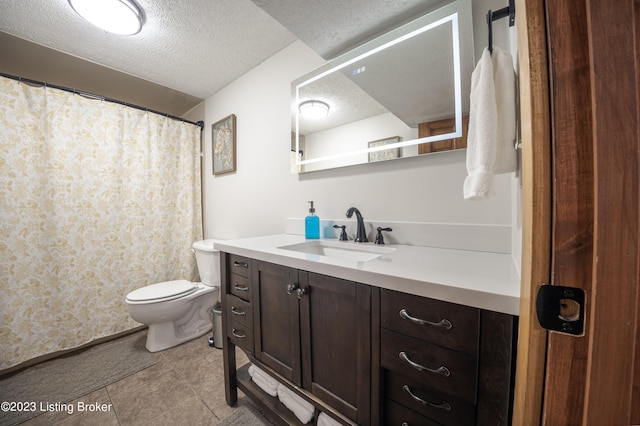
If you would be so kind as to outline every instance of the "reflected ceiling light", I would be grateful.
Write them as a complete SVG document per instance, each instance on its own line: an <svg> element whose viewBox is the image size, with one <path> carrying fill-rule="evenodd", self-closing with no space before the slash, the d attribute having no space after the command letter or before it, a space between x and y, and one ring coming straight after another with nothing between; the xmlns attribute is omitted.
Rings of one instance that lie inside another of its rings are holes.
<svg viewBox="0 0 640 426"><path fill-rule="evenodd" d="M309 100L299 104L299 111L300 115L306 118L322 118L327 116L329 112L329 105L324 102L316 100Z"/></svg>
<svg viewBox="0 0 640 426"><path fill-rule="evenodd" d="M131 35L136 34L141 30L143 21L142 12L134 2L129 0L67 0L72 8L82 17L91 23L108 32L123 35Z"/></svg>

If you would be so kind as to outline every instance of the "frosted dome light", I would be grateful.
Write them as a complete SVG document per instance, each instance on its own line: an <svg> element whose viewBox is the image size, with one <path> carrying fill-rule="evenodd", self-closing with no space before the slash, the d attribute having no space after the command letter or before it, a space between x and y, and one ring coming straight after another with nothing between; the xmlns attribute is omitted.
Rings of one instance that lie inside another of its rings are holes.
<svg viewBox="0 0 640 426"><path fill-rule="evenodd" d="M136 4L129 0L67 0L72 8L82 17L89 22L105 31L116 34L125 35L133 35L141 31L143 20L142 13Z"/></svg>

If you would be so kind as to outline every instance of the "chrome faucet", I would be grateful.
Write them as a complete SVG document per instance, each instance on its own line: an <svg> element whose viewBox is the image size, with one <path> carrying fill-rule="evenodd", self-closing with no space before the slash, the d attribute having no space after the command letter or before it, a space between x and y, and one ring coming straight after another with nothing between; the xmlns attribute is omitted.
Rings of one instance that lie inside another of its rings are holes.
<svg viewBox="0 0 640 426"><path fill-rule="evenodd" d="M347 218L351 218L354 212L356 214L357 224L357 231L356 235L355 242L369 242L366 235L366 231L363 218L359 210L354 207L352 207L347 210L346 214Z"/></svg>

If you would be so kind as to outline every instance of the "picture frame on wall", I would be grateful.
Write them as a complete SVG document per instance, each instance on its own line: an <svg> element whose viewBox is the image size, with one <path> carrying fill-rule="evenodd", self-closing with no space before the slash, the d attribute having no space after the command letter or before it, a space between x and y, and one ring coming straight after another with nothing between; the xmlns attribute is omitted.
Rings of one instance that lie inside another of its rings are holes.
<svg viewBox="0 0 640 426"><path fill-rule="evenodd" d="M369 152L368 157L368 162L375 162L389 160L399 158L401 153L400 148L392 148L390 149L377 151L373 152ZM369 142L368 145L369 148L381 146L388 145L399 142L401 137L395 136Z"/></svg>
<svg viewBox="0 0 640 426"><path fill-rule="evenodd" d="M225 174L236 171L236 116L232 114L218 121L212 125L212 151L213 175Z"/></svg>

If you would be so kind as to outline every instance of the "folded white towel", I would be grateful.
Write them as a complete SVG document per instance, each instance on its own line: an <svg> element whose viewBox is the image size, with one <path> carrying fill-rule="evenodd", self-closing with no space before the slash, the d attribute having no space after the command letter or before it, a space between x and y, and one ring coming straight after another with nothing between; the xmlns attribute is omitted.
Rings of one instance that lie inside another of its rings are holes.
<svg viewBox="0 0 640 426"><path fill-rule="evenodd" d="M257 375L252 377L252 381L266 393L274 398L277 394L277 385L275 388L266 380L261 376Z"/></svg>
<svg viewBox="0 0 640 426"><path fill-rule="evenodd" d="M315 412L315 407L311 404L283 385L279 385L277 389L278 398L303 424L309 423L312 419Z"/></svg>
<svg viewBox="0 0 640 426"><path fill-rule="evenodd" d="M464 183L464 200L484 200L493 196L493 178L494 174L516 171L515 135L516 131L515 116L515 75L510 54L495 46L492 55L486 47L478 64L472 75L470 103L470 112L466 163L468 175Z"/></svg>
<svg viewBox="0 0 640 426"><path fill-rule="evenodd" d="M342 424L336 420L326 414L322 412L318 415L317 426L342 426Z"/></svg>
<svg viewBox="0 0 640 426"><path fill-rule="evenodd" d="M267 373L252 364L248 370L250 376L253 382L258 386L265 392L271 396L275 397L277 394L277 389L279 385L279 382Z"/></svg>

